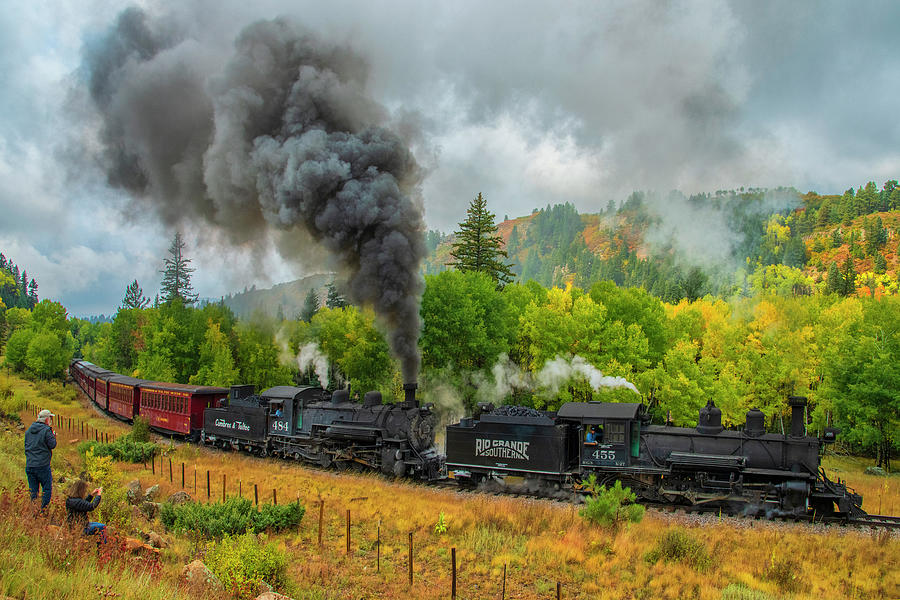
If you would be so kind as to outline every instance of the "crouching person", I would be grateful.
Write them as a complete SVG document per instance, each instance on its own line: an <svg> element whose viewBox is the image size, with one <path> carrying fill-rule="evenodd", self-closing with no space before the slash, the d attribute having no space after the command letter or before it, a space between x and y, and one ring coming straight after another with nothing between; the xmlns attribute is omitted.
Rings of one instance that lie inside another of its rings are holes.
<svg viewBox="0 0 900 600"><path fill-rule="evenodd" d="M83 526L84 535L98 535L100 540L105 544L106 540L105 524L89 521L88 514L98 506L101 500L102 488L97 488L89 494L87 482L79 479L74 482L67 492L66 508L68 521L71 525Z"/></svg>

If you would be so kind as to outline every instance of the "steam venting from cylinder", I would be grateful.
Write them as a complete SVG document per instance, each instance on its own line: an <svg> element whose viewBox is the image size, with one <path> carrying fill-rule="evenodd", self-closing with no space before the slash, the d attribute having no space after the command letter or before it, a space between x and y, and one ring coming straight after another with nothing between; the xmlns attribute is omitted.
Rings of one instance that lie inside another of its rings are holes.
<svg viewBox="0 0 900 600"><path fill-rule="evenodd" d="M408 125L391 126L389 112L366 95L367 63L349 47L328 43L287 19L257 22L240 31L230 51L221 53L220 42L201 26L170 16L151 18L139 8L127 8L104 35L86 46L82 68L91 102L99 115L99 157L110 185L129 191L137 215L149 210L170 226L190 222L221 232L231 245L253 251L274 240L284 257L298 261L304 241L310 237L329 252L347 279L347 294L354 303L372 307L388 329L389 343L401 363L405 381L416 381L418 368L419 306L423 285L418 269L425 252L420 192L422 172L398 130L414 136ZM191 30L205 33L207 39L188 34Z"/></svg>

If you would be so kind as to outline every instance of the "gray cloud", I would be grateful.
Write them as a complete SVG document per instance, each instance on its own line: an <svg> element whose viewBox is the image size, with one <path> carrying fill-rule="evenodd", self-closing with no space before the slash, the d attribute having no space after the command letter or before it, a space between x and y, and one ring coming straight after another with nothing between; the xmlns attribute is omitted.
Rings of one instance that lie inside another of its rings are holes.
<svg viewBox="0 0 900 600"><path fill-rule="evenodd" d="M96 135L96 120L75 101L64 102L84 49L97 44L122 9L116 1L58 1L0 13L0 73L5 83L0 102L0 207L8 217L0 226L0 245L33 248L41 292L53 290L77 312L106 304L109 313L122 296L117 285L101 286L88 301L84 287L48 281L61 268L68 249L83 245L102 258L97 270L121 264L110 276L127 283L136 264L152 277L165 250L171 230L146 224L150 212L173 224L187 209L196 220L222 218L236 207L202 198L186 204L174 190L204 190L210 182L197 177L196 147L213 132L224 146L226 137L201 116L209 114L214 82L197 83L196 73L220 72L234 52L232 41L249 23L285 15L336 47L348 47L368 65L364 92L388 114L382 124L399 133L428 173L420 185L428 226L450 230L464 217L466 204L481 190L495 213L516 216L548 203L570 201L584 211L596 210L636 189L683 190L686 194L747 186L792 186L831 194L872 179L879 183L900 174L900 124L893 113L900 86L900 45L896 31L900 10L896 3L638 2L548 4L520 2L422 4L417 2L330 4L314 2L202 0L183 4L150 0L142 3L151 23L146 41L155 59L132 64L143 76L115 89L129 102L106 105L109 114L120 114L129 139L169 140L128 149L167 168L149 175L155 186L143 193L172 197L167 205L132 204L108 190L90 160L79 163L77 179L64 179L59 157L94 156L105 141ZM247 271L224 269L216 251L205 251L205 244L221 244L213 232L191 229L200 293L215 296L265 279L259 273L288 274L322 269L322 255L308 256L309 238L289 237L289 253L304 255L302 267L285 261L273 249L287 249L284 233L268 231L260 245L237 244L233 262ZM277 223L283 213L257 213L255 225ZM130 120L127 109L137 107L159 119ZM83 233L102 222L104 243ZM191 100L178 107L166 102L175 92ZM162 70L177 77L150 84ZM399 127L401 113L414 128Z"/></svg>

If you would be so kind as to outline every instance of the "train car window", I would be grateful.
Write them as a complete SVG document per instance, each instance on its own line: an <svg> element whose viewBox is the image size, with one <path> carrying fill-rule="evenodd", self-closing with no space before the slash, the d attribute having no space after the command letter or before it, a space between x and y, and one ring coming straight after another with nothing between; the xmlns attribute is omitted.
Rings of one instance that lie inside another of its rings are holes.
<svg viewBox="0 0 900 600"><path fill-rule="evenodd" d="M604 443L615 444L625 444L625 424L620 422L607 422L605 427L604 438Z"/></svg>

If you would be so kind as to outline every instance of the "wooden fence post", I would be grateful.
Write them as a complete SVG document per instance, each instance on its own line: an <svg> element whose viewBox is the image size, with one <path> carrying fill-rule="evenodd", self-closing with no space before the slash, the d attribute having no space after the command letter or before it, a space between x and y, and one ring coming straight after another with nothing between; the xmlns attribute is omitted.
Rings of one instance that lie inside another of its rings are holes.
<svg viewBox="0 0 900 600"><path fill-rule="evenodd" d="M243 480L239 479L239 497L243 498L242 497L242 481Z"/></svg>
<svg viewBox="0 0 900 600"><path fill-rule="evenodd" d="M502 587L501 600L505 600L506 580L507 569L507 565L505 562L504 566L503 575Z"/></svg>
<svg viewBox="0 0 900 600"><path fill-rule="evenodd" d="M277 491L274 487L273 490L273 505L277 506Z"/></svg>
<svg viewBox="0 0 900 600"><path fill-rule="evenodd" d="M156 472L155 471L155 456L151 456L151 466L153 475L155 476Z"/></svg>
<svg viewBox="0 0 900 600"><path fill-rule="evenodd" d="M211 494L210 483L210 472L211 471L207 470L207 498L209 502Z"/></svg>
<svg viewBox="0 0 900 600"><path fill-rule="evenodd" d="M351 518L350 509L347 509L346 514L346 554L349 555L350 553L350 530Z"/></svg>
<svg viewBox="0 0 900 600"><path fill-rule="evenodd" d="M226 475L227 474L223 473L222 478L222 501L224 504L226 497Z"/></svg>
<svg viewBox="0 0 900 600"><path fill-rule="evenodd" d="M451 598L455 600L456 596L456 585L457 583L456 578L457 574L456 563L456 548L451 549L452 576Z"/></svg>
<svg viewBox="0 0 900 600"><path fill-rule="evenodd" d="M195 467L193 474L194 476L194 487L193 485L194 491L194 496L196 499L197 493L197 472Z"/></svg>
<svg viewBox="0 0 900 600"><path fill-rule="evenodd" d="M258 487L256 483L254 483L254 494L255 504L257 507L259 503L258 498Z"/></svg>
<svg viewBox="0 0 900 600"><path fill-rule="evenodd" d="M172 460L173 459L169 458L169 467L170 483L173 483L173 469Z"/></svg>
<svg viewBox="0 0 900 600"><path fill-rule="evenodd" d="M181 464L181 489L183 490L185 487L185 464L183 461Z"/></svg>
<svg viewBox="0 0 900 600"><path fill-rule="evenodd" d="M413 532L410 532L409 535L408 560L408 577L410 587L413 583Z"/></svg>
<svg viewBox="0 0 900 600"><path fill-rule="evenodd" d="M561 600L561 583L557 581L556 585L556 589L557 595L556 593L557 600Z"/></svg>
<svg viewBox="0 0 900 600"><path fill-rule="evenodd" d="M381 544L380 539L380 522L377 528L377 539L376 543L377 553L377 561L376 572L380 573L380 548Z"/></svg>
<svg viewBox="0 0 900 600"><path fill-rule="evenodd" d="M323 517L324 500L320 500L320 505L318 525L318 544L321 548L323 542L322 539Z"/></svg>

